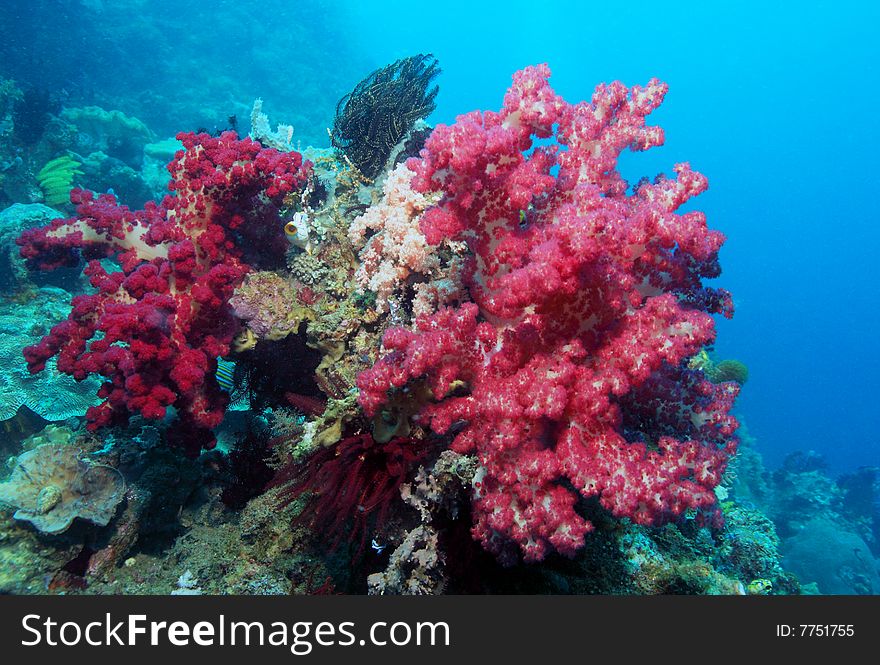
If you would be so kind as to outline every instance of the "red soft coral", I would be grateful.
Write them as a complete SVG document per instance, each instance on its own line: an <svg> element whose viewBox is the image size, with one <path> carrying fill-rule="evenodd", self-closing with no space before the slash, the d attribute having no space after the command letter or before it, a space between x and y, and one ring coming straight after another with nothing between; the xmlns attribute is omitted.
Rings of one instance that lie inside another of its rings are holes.
<svg viewBox="0 0 880 665"><path fill-rule="evenodd" d="M31 372L41 371L49 357L58 356L58 369L79 379L98 373L106 380L98 395L105 400L86 414L91 429L125 421L132 412L153 419L163 418L172 405L180 416L178 438L191 454L213 441L209 430L220 423L228 399L215 380L216 358L226 354L239 326L227 302L251 266L271 268L282 264L287 245L277 210L285 194L304 185L310 169L298 153L279 153L247 138L239 140L232 131L215 138L202 134L179 134L184 147L169 165L171 192L159 206L149 202L142 211L131 211L106 193L96 198L90 191L74 190L70 199L77 204L77 216L24 232L18 240L22 254L33 268L47 269L77 264L81 256L91 259L85 270L96 293L75 297L69 319L55 326L41 342L24 350ZM97 259L115 256L123 270L109 274Z"/></svg>

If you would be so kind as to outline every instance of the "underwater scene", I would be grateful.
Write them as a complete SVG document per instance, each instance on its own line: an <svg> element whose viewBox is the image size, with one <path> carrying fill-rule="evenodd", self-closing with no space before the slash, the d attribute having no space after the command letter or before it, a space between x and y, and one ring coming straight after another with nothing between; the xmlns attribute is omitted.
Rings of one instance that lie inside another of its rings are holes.
<svg viewBox="0 0 880 665"><path fill-rule="evenodd" d="M511 594L880 595L880 482L877 254L876 111L880 106L877 3L610 3L515 0L505 3L284 0L4 0L0 5L0 587L0 594Z"/></svg>

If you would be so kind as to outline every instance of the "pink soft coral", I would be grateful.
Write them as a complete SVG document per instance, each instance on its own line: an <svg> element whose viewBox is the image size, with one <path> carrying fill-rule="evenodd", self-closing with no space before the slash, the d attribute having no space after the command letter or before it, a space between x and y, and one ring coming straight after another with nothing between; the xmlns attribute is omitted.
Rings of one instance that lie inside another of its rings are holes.
<svg viewBox="0 0 880 665"><path fill-rule="evenodd" d="M518 71L500 112L471 113L433 131L419 159L410 160L416 191L442 193L442 201L422 214L421 229L430 243L464 239L473 254L464 276L473 302L418 319L414 330L390 328L383 341L388 353L358 380L361 403L368 414L377 413L392 391L417 380L426 381L436 401L421 409L420 421L437 433L455 432L452 447L460 453L476 453L482 466L474 485L474 537L507 562L519 550L529 562L543 558L551 549L573 555L592 525L574 510L578 496L597 497L610 512L646 525L714 503L714 489L735 446L736 421L728 414L738 388L731 384L712 385L683 362L715 338L712 313L732 314L728 293L703 287L701 280L721 273L716 259L724 235L708 229L702 212L677 213L678 207L707 188L707 180L684 163L674 167L678 177L639 184L631 195L615 164L623 149L643 150L662 143L662 129L645 126L645 117L661 103L667 87L656 80L630 90L619 83L597 87L591 103L568 104L551 89L546 65ZM556 140L535 147L534 138Z"/></svg>

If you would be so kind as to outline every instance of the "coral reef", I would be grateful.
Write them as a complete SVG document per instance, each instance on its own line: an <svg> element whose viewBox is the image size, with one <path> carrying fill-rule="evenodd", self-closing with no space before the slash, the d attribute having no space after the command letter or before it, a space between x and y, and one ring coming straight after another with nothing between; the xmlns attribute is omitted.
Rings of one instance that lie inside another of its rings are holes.
<svg viewBox="0 0 880 665"><path fill-rule="evenodd" d="M802 530L804 524L817 518L825 518L831 521L839 521L842 510L844 493L827 473L827 463L824 458L813 451L794 452L787 456L780 468L774 471L771 477L770 494L765 501L765 506L770 517L779 525L780 531L784 536L789 536Z"/></svg>
<svg viewBox="0 0 880 665"><path fill-rule="evenodd" d="M108 112L98 107L61 109L56 103L41 110L35 110L24 115L8 112L0 123L0 130L6 138L0 152L0 200L19 203L43 202L70 213L69 192L76 185L99 191L112 190L125 204L139 206L154 198L161 198L167 179L167 173L155 190L147 183L155 178L155 161L146 158L146 142L152 139L151 131L142 123L117 111ZM22 99L13 82L7 82L7 98Z"/></svg>
<svg viewBox="0 0 880 665"><path fill-rule="evenodd" d="M804 581L816 582L819 592L826 594L853 594L870 595L880 593L880 565L863 540L857 534L842 528L838 522L822 517L818 517L804 524L800 532L787 539L783 548L784 565Z"/></svg>
<svg viewBox="0 0 880 665"><path fill-rule="evenodd" d="M661 102L667 86L657 81L629 90L619 83L598 86L591 103L568 104L549 88L546 65L517 72L501 111L461 115L455 125L435 127L419 158L408 161L416 192L442 192L443 200L423 213L419 225L429 244L464 240L472 254L463 276L472 301L417 319L414 329L390 328L384 335L385 356L357 379L362 407L374 416L394 391L424 380L435 398L418 412L419 423L442 435L457 425L451 448L462 453L477 453L481 466L474 483L474 538L509 564L519 551L527 561L538 561L554 550L574 555L593 526L574 509L577 496L596 496L611 513L646 525L680 515L689 508L711 508L728 457L736 451L735 419L728 414L739 387L734 383L713 384L685 362L714 339L713 313L732 314L729 293L702 286L701 279L719 275L717 253L725 237L708 229L702 212L676 213L678 207L707 188L707 180L684 163L675 167L676 176L638 185L631 195L615 165L624 148L643 150L662 143L662 130L645 125L645 118ZM567 149L534 144L534 140L551 138Z"/></svg>
<svg viewBox="0 0 880 665"><path fill-rule="evenodd" d="M743 582L716 569L708 559L711 551L711 543L704 530L690 537L680 529L669 527L655 534L632 528L624 528L618 535L624 568L632 586L629 592L644 594L746 595L747 589Z"/></svg>
<svg viewBox="0 0 880 665"><path fill-rule="evenodd" d="M41 204L30 204L16 203L0 212L0 287L4 294L17 294L24 290L29 290L34 286L25 264L19 253L19 248L14 241L26 229L34 226L47 224L60 216L58 212L52 208Z"/></svg>
<svg viewBox="0 0 880 665"><path fill-rule="evenodd" d="M880 572L880 546L876 535L880 532L880 488L875 481L877 470L867 467L834 480L829 474L826 460L814 451L795 452L786 457L781 467L772 472L766 470L747 430L740 428L744 443L730 467L723 485L730 493L721 504L726 519L719 555L725 558L728 566L737 566L743 578L749 575L768 580L777 592L792 592L793 578L798 578L805 593L860 594L878 593L877 583Z"/></svg>
<svg viewBox="0 0 880 665"><path fill-rule="evenodd" d="M251 112L251 138L229 132L186 134L161 141L135 118L95 107L47 112L40 135L16 161L0 147L8 194L33 201L42 164L49 184L53 160L64 154L83 162L81 184L108 194L73 189L76 214L62 219L48 207L14 207L0 216L0 269L12 292L0 306L7 367L0 397L22 431L2 443L13 467L0 493L30 524L0 514L0 568L0 591L71 593L339 593L799 593L800 585L781 563L782 550L807 582L829 583L802 555L812 519L834 523L864 545L850 560L871 555L875 477L868 472L835 485L808 457L771 476L750 444L739 448L731 409L748 372L742 363L711 358L715 315L732 315L730 295L703 283L720 275L721 234L708 228L703 213L680 209L708 185L688 164L631 187L616 169L621 152L660 146L664 134L645 120L664 98L665 83L599 85L590 101L571 105L553 92L545 65L518 71L499 111L473 112L432 130L421 121L435 106L437 61L421 54L375 71L339 102L332 149L292 150L293 126L271 127L258 99ZM868 571L849 561L842 578L855 590L873 588ZM45 421L21 423L23 404L48 419L86 415L43 428ZM158 204L148 199L170 172L169 194ZM54 274L71 292L38 287ZM0 87L0 132L7 116ZM17 235L21 258L7 251ZM33 461L52 458L32 474Z"/></svg>
<svg viewBox="0 0 880 665"><path fill-rule="evenodd" d="M146 125L137 118L129 116L118 110L108 111L95 105L79 108L64 108L59 116L74 126L77 132L78 151L84 154L100 152L116 157L132 167L139 168L143 157L143 149L146 144L155 141L155 135Z"/></svg>
<svg viewBox="0 0 880 665"><path fill-rule="evenodd" d="M857 531L864 539L876 557L880 557L880 467L862 467L851 473L844 474L836 480L837 487L843 492L841 512L850 523L854 524Z"/></svg>
<svg viewBox="0 0 880 665"><path fill-rule="evenodd" d="M733 571L738 579L747 581L759 579L769 580L773 588L782 589L788 581L780 563L780 543L774 524L759 511L734 504L722 504L724 508L724 527L720 535L721 542L716 558L721 562L723 567Z"/></svg>

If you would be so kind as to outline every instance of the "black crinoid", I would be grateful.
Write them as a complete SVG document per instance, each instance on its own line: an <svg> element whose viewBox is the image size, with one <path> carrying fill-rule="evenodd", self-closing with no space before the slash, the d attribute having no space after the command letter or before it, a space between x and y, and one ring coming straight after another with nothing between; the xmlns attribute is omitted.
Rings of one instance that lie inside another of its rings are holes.
<svg viewBox="0 0 880 665"><path fill-rule="evenodd" d="M383 169L393 148L413 127L417 120L427 117L435 108L435 98L439 90L438 86L430 87L432 81L441 71L433 54L420 54L399 60L370 74L337 104L333 130L331 135L333 146L344 154L365 178L375 179Z"/></svg>

